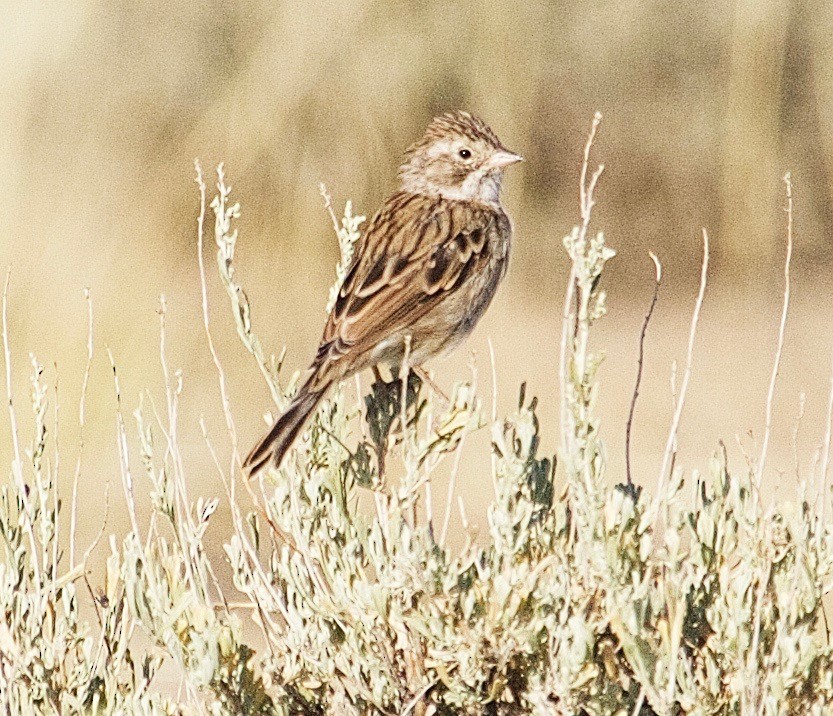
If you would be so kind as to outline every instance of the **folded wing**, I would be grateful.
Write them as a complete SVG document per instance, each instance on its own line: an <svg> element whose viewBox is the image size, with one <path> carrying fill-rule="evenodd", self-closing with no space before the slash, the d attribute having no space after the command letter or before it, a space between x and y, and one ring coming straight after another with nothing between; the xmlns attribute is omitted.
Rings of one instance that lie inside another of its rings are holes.
<svg viewBox="0 0 833 716"><path fill-rule="evenodd" d="M487 249L492 232L498 231L500 221L509 221L496 209L483 205L465 204L427 196L401 193L394 195L376 215L359 241L353 263L340 290L337 301L325 327L316 362L321 367L329 363L337 373L338 360L347 354L368 355L383 341L408 329L443 301L447 294L486 267L490 259ZM333 377L331 370L325 370L322 376Z"/></svg>

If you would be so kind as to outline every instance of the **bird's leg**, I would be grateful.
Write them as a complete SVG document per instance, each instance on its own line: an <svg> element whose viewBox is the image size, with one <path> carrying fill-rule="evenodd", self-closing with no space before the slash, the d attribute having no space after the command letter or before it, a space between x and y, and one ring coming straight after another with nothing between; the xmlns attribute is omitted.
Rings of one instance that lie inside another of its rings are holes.
<svg viewBox="0 0 833 716"><path fill-rule="evenodd" d="M415 374L425 383L430 387L433 392L439 396L446 406L450 405L450 399L446 394L431 377L427 371L420 366L413 366L412 369Z"/></svg>

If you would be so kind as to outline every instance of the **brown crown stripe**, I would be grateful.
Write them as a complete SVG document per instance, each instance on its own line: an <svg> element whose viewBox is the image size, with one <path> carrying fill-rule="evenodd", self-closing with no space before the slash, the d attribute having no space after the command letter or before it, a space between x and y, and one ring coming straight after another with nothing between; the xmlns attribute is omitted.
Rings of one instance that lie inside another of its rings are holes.
<svg viewBox="0 0 833 716"><path fill-rule="evenodd" d="M503 149L503 145L490 127L481 118L464 111L457 111L444 114L435 118L428 126L423 137L406 150L405 157L409 157L422 148L429 145L435 140L445 138L451 133L473 141L484 140L496 148Z"/></svg>

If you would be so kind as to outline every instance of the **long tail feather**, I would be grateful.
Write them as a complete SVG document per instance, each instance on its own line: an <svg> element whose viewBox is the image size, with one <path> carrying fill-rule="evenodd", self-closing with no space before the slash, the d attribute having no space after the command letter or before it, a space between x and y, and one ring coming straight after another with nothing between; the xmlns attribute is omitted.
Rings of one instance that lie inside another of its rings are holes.
<svg viewBox="0 0 833 716"><path fill-rule="evenodd" d="M326 388L314 391L309 389L304 385L286 411L276 422L267 435L256 444L244 461L243 468L251 478L270 463L276 467L280 466L286 454L296 439L326 393Z"/></svg>

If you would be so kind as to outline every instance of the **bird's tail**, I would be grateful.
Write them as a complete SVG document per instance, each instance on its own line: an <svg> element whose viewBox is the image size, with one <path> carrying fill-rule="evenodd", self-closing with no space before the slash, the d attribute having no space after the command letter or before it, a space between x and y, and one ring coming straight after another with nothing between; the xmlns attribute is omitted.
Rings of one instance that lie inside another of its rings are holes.
<svg viewBox="0 0 833 716"><path fill-rule="evenodd" d="M303 385L289 407L280 417L265 437L256 444L244 461L243 466L249 477L253 477L270 463L276 467L280 466L286 453L293 444L329 388L329 384L313 389L310 386L312 378Z"/></svg>

